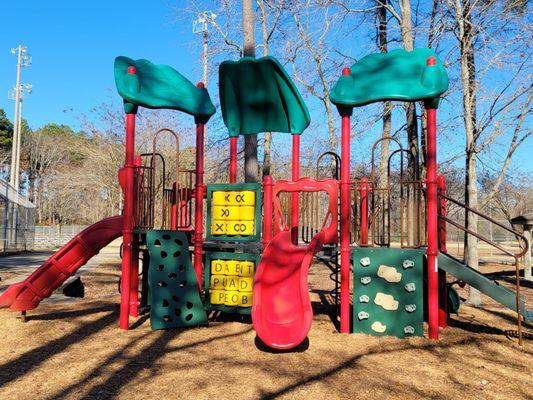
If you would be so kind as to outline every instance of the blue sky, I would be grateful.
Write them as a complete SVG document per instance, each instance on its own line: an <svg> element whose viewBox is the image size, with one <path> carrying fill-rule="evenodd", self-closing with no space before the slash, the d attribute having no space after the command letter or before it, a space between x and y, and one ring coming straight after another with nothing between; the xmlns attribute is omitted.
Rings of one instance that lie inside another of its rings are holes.
<svg viewBox="0 0 533 400"><path fill-rule="evenodd" d="M40 1L35 0L13 1L4 0L2 5L3 17L0 29L0 108L5 109L9 119L13 117L13 101L7 99L7 93L15 85L16 59L9 50L19 44L26 45L33 57L32 67L23 69L23 82L33 83L33 92L24 103L24 117L33 129L50 122L64 123L79 129L78 117L82 114L89 116L91 108L103 102L122 103L115 90L113 75L113 60L118 55L124 55L134 58L147 58L154 62L172 65L193 82L200 80L200 38L193 35L190 18L182 15L178 23L175 7L185 0L151 0L108 1L96 0L89 2L60 0ZM513 166L523 171L533 171L533 141L529 140L517 152L513 161ZM440 151L446 153L455 153L464 147L464 138L448 143L448 134L445 141L441 140ZM357 151L360 145L367 148L379 134L377 124L368 140L353 144ZM204 9L211 9L211 1L203 0L194 2L198 7L201 2ZM211 94L218 90L212 76L209 87ZM340 48L349 53L354 49ZM461 131L452 134L462 136Z"/></svg>
<svg viewBox="0 0 533 400"><path fill-rule="evenodd" d="M88 113L92 107L103 101L114 99L120 103L114 87L113 72L113 60L118 55L126 55L133 58L146 58L158 63L164 63L172 65L193 81L199 80L201 72L193 60L200 55L193 54L191 45L196 39L192 33L190 24L175 24L176 17L172 2L131 0L127 1L39 1L35 0L15 1L4 0L2 4L2 24L0 31L0 105L12 120L14 102L7 99L7 92L15 85L16 69L16 58L9 50L19 44L25 44L33 57L33 66L23 69L22 82L33 83L33 92L24 103L24 115L33 129L51 121L69 124L77 127L76 116L80 113Z"/></svg>

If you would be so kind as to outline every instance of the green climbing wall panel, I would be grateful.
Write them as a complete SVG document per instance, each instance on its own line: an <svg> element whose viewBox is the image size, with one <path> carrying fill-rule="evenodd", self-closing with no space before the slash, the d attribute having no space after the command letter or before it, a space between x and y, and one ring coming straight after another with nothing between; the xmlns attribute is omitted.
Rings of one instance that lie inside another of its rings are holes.
<svg viewBox="0 0 533 400"><path fill-rule="evenodd" d="M150 317L152 329L165 329L200 325L207 324L207 316L198 291L198 285L189 254L189 244L185 233L175 231L153 230L147 232L147 244L150 256L150 262L148 278L150 290L150 300L151 306Z"/></svg>
<svg viewBox="0 0 533 400"><path fill-rule="evenodd" d="M353 314L353 331L357 332L380 336L396 336L400 338L410 336L423 336L423 262L424 252L420 250L410 250L383 248L352 248L352 255L354 283Z"/></svg>

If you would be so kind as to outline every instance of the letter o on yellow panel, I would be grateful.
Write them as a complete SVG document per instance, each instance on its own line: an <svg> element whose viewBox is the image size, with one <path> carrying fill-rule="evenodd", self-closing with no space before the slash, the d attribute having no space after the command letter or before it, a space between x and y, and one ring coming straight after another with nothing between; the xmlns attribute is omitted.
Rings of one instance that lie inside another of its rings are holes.
<svg viewBox="0 0 533 400"><path fill-rule="evenodd" d="M240 295L238 291L225 291L225 305L230 306L238 306L239 304Z"/></svg>

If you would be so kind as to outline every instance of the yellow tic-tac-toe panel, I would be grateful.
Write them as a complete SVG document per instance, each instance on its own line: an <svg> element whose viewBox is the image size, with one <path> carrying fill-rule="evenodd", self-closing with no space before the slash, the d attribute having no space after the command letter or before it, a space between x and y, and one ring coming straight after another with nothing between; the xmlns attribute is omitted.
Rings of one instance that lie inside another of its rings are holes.
<svg viewBox="0 0 533 400"><path fill-rule="evenodd" d="M256 200L256 192L248 190L241 191L212 191L211 222L211 235L216 236L230 235L231 236L250 236L255 234Z"/></svg>

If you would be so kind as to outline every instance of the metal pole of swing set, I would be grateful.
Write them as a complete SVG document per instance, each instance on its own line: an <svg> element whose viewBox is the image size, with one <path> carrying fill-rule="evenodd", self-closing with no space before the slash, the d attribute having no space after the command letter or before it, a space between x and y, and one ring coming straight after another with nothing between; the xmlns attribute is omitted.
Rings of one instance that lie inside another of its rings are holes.
<svg viewBox="0 0 533 400"><path fill-rule="evenodd" d="M427 115L427 148L426 152L427 174L426 182L427 214L427 241L428 245L427 249L428 303L428 314L429 338L437 341L439 334L439 309L438 266L437 262L438 250L438 213L437 162L436 145L436 109L434 105L426 102L425 106ZM427 66L436 66L436 60L433 56L427 59Z"/></svg>
<svg viewBox="0 0 533 400"><path fill-rule="evenodd" d="M123 221L123 254L121 276L121 299L119 325L121 329L129 329L131 277L133 264L133 229L134 225L133 216L134 188L134 169L135 133L135 112L126 113L126 129L125 152L125 184ZM136 74L136 67L130 66L127 70L127 74Z"/></svg>
<svg viewBox="0 0 533 400"><path fill-rule="evenodd" d="M341 127L341 155L340 188L340 211L341 215L340 224L340 255L341 259L340 272L341 277L340 290L340 333L349 333L350 329L350 247L349 241L350 231L350 128L350 119L353 111L353 107L339 109L342 118ZM350 75L350 69L346 68L342 70L342 75Z"/></svg>
<svg viewBox="0 0 533 400"><path fill-rule="evenodd" d="M194 240L194 268L200 290L202 286L203 263L202 261L203 253L203 203L205 186L203 181L204 173L204 150L205 122L198 118L195 119L196 127L196 170L195 193L195 217ZM203 82L199 82L196 87L203 88L205 87Z"/></svg>

